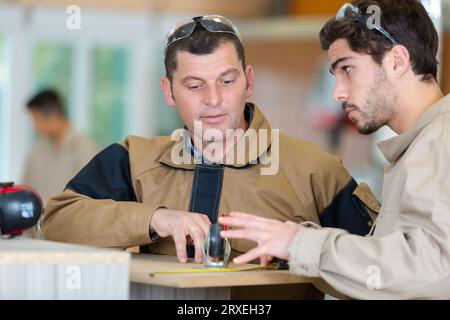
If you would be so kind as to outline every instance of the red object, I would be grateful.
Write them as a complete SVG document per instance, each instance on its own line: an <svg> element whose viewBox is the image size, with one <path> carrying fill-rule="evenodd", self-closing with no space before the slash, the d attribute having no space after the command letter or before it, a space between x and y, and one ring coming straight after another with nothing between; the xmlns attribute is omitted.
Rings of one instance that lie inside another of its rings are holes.
<svg viewBox="0 0 450 320"><path fill-rule="evenodd" d="M31 188L26 186L16 186L12 187L8 187L1 189L0 187L0 194L6 194L10 193L19 192L23 190L27 190L32 192L36 194L38 196L36 192Z"/></svg>
<svg viewBox="0 0 450 320"><path fill-rule="evenodd" d="M227 230L227 225L226 224L222 224L223 226L223 230ZM222 214L219 216L224 217L228 216L228 214Z"/></svg>
<svg viewBox="0 0 450 320"><path fill-rule="evenodd" d="M22 235L24 229L17 229L19 230L14 230L9 232L9 235L12 236L17 236Z"/></svg>

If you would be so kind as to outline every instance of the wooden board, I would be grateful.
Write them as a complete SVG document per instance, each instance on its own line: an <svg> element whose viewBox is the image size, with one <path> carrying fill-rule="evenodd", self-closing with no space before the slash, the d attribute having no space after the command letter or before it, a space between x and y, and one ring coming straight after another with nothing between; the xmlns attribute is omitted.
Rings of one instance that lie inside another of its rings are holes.
<svg viewBox="0 0 450 320"><path fill-rule="evenodd" d="M260 270L231 272L207 273L188 273L158 274L157 272L172 270L193 270L203 269L203 265L190 262L186 264L178 263L175 256L168 256L145 254L132 254L130 270L130 282L135 283L163 286L177 288L200 288L223 287L285 284L300 283L311 283L311 279L290 274L288 270ZM230 264L230 267L250 267L255 265L239 265Z"/></svg>

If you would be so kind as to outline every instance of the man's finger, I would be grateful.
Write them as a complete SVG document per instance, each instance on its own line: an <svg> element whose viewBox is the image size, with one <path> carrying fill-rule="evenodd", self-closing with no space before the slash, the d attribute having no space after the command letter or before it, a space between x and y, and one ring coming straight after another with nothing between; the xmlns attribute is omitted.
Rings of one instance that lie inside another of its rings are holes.
<svg viewBox="0 0 450 320"><path fill-rule="evenodd" d="M230 212L229 216L234 217L245 218L250 219L255 221L264 222L268 223L271 219L264 218L256 215L242 212L234 211L232 212Z"/></svg>
<svg viewBox="0 0 450 320"><path fill-rule="evenodd" d="M202 219L203 219L208 226L209 224L210 226L211 222L209 218L206 214L199 214Z"/></svg>
<svg viewBox="0 0 450 320"><path fill-rule="evenodd" d="M262 230L266 228L267 227L267 223L258 219L254 219L253 217L247 218L249 217L237 217L225 216L219 218L218 222L222 224L229 225L227 226L253 228Z"/></svg>
<svg viewBox="0 0 450 320"><path fill-rule="evenodd" d="M193 217L195 223L200 227L204 234L205 235L209 234L209 230L211 223L208 216L203 214L195 214Z"/></svg>
<svg viewBox="0 0 450 320"><path fill-rule="evenodd" d="M230 230L220 231L222 232L220 234L222 238L237 239L245 239L257 242L264 238L264 231L252 229L240 229L236 230Z"/></svg>
<svg viewBox="0 0 450 320"><path fill-rule="evenodd" d="M179 230L174 230L173 238L175 243L178 261L182 263L186 263L187 262L186 241L186 234L182 231L184 230L177 229Z"/></svg>
<svg viewBox="0 0 450 320"><path fill-rule="evenodd" d="M191 226L190 237L194 240L195 254L195 262L197 263L201 263L203 259L203 245L205 237L205 235L201 229L197 226Z"/></svg>
<svg viewBox="0 0 450 320"><path fill-rule="evenodd" d="M229 213L229 216L234 217L239 217L250 218L254 218L258 216L251 214L237 211L233 211Z"/></svg>
<svg viewBox="0 0 450 320"><path fill-rule="evenodd" d="M273 256L269 255L264 255L260 257L260 261L262 266L266 266L273 260Z"/></svg>
<svg viewBox="0 0 450 320"><path fill-rule="evenodd" d="M251 261L256 259L265 254L265 249L263 246L259 246L255 248L242 255L235 258L233 260L234 263L239 264L247 263Z"/></svg>

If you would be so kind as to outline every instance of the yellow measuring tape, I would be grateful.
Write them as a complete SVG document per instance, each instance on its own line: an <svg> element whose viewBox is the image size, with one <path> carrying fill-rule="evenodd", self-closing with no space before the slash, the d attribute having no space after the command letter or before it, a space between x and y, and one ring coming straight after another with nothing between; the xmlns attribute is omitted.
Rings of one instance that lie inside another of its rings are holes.
<svg viewBox="0 0 450 320"><path fill-rule="evenodd" d="M151 271L150 276L156 275L167 274L192 273L207 273L230 272L250 271L255 270L274 270L278 269L278 267L276 263L272 263L265 266L257 266L238 268L240 267L230 268L225 268L197 269L188 269L168 270L152 272Z"/></svg>

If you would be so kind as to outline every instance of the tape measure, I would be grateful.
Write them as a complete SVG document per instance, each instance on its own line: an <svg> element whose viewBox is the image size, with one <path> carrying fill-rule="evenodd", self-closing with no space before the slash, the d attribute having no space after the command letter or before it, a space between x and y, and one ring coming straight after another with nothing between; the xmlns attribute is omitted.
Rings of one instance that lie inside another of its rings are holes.
<svg viewBox="0 0 450 320"><path fill-rule="evenodd" d="M169 274L192 273L208 273L231 272L251 271L256 270L277 270L279 266L275 263L271 263L266 266L255 266L239 268L240 267L230 268L221 268L199 269L186 269L168 270L158 271L150 273L150 276L165 274Z"/></svg>

